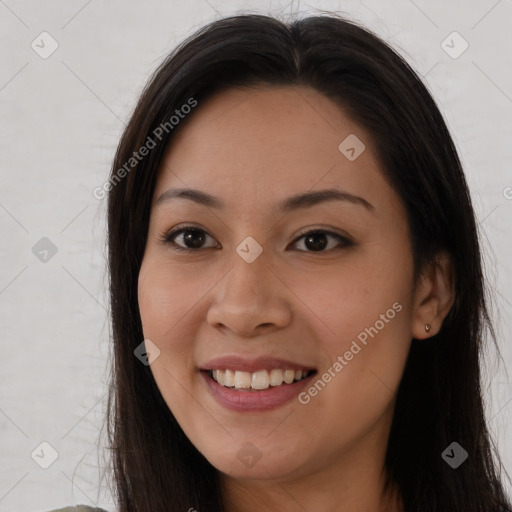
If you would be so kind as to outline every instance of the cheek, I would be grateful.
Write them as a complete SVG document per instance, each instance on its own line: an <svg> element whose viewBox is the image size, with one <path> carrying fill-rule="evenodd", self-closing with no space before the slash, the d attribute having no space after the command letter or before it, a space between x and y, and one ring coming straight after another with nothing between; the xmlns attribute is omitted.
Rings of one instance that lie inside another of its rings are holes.
<svg viewBox="0 0 512 512"><path fill-rule="evenodd" d="M190 369L194 366L193 353L193 346L190 342L190 335L185 332L186 325L190 325L187 320L194 310L194 306L199 300L197 296L200 292L194 293L194 286L190 286L186 276L169 267L168 263L158 258L147 257L143 261L138 278L138 302L144 337L151 340L161 350L159 355L150 366L155 381L171 411L175 414L184 409L187 402L187 393L183 390L189 387Z"/></svg>
<svg viewBox="0 0 512 512"><path fill-rule="evenodd" d="M412 267L408 257L390 254L386 256L385 247L372 247L372 252L361 253L347 259L341 264L307 272L297 269L289 273L286 280L304 306L300 308L306 316L311 318L326 335L325 339L330 347L330 352L343 349L343 345L378 322L379 330L388 331L392 328L400 330L407 322L407 310L410 304L410 295L412 276ZM398 313L392 306L396 303L400 303L402 312ZM381 315L386 316L381 321Z"/></svg>
<svg viewBox="0 0 512 512"><path fill-rule="evenodd" d="M368 413L381 409L386 405L399 384L411 342L411 318L412 256L406 251L396 252L388 245L374 245L370 250L346 261L336 272L329 270L296 282L295 291L314 315L324 350L331 362L330 367L335 379L328 373L325 377L330 390L317 402L330 401L337 403L352 414L365 416L364 408Z"/></svg>
<svg viewBox="0 0 512 512"><path fill-rule="evenodd" d="M138 285L138 294L139 308L144 338L152 341L160 351L158 358L149 366L151 370L159 388L165 390L165 397L169 393L174 396L176 390L171 391L175 386L175 382L171 375L181 380L185 358L184 357L185 343L180 341L185 339L179 332L179 319L184 317L189 307L186 300L177 300L177 290L176 281L170 278L167 273L162 271L162 266L146 259L141 266ZM180 357L175 356L180 353Z"/></svg>
<svg viewBox="0 0 512 512"><path fill-rule="evenodd" d="M144 336L149 338L153 337L165 345L175 338L174 333L178 331L184 318L193 313L194 308L209 290L208 283L204 279L200 280L195 279L182 270L170 265L166 262L159 259L149 257L143 261L139 275L138 286L138 300Z"/></svg>
<svg viewBox="0 0 512 512"><path fill-rule="evenodd" d="M150 367L158 386L162 391L165 399L173 397L173 408L186 399L188 394L183 395L183 386L190 387L191 379L196 370L196 354L197 346L194 341L197 337L197 331L204 324L205 318L204 302L214 286L216 281L212 273L193 271L190 265L190 272L185 264L178 267L161 257L154 256L150 253L143 261L139 275L138 286L138 294L139 308L144 337L156 344L160 351L159 356Z"/></svg>
<svg viewBox="0 0 512 512"><path fill-rule="evenodd" d="M340 293L319 300L317 304L333 302L337 315L329 308L321 319L335 334L329 333L322 338L322 347L330 362L319 373L316 379L300 398L300 402L315 420L315 425L328 439L337 439L343 430L343 440L350 442L364 434L391 406L401 380L411 341L410 330L410 307L406 302L407 294L395 288L372 290L361 288L339 298Z"/></svg>
<svg viewBox="0 0 512 512"><path fill-rule="evenodd" d="M322 348L332 363L342 358L343 372L348 381L366 386L368 378L378 384L378 380L372 373L379 375L393 387L398 384L411 341L411 334L410 330L411 314L410 306L407 302L407 294L393 290L386 291L381 288L378 293L369 293L364 289L340 297L340 292L330 297L323 296L310 301L311 309L319 312L318 316L320 321L314 320L318 327L317 336L321 340Z"/></svg>

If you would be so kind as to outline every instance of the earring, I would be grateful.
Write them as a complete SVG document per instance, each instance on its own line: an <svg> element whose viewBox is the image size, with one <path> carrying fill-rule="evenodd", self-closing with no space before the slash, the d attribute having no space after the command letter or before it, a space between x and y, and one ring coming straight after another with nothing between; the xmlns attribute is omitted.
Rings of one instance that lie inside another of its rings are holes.
<svg viewBox="0 0 512 512"><path fill-rule="evenodd" d="M426 325L425 323L425 331L428 332L431 330L431 326L428 322Z"/></svg>

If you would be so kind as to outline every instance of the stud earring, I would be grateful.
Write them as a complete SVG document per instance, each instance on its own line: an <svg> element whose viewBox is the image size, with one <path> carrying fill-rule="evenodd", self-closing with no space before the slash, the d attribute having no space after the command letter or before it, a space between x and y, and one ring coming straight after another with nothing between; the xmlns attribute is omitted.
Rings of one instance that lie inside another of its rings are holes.
<svg viewBox="0 0 512 512"><path fill-rule="evenodd" d="M428 332L431 330L431 326L428 322L426 325L425 323L425 331Z"/></svg>

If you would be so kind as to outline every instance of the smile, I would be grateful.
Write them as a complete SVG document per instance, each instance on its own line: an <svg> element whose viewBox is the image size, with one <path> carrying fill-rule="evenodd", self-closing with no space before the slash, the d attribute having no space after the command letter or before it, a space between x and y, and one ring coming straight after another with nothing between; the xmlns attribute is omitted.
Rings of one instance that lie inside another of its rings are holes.
<svg viewBox="0 0 512 512"><path fill-rule="evenodd" d="M212 379L223 387L236 389L242 391L254 391L265 390L271 387L276 387L300 381L315 373L315 370L308 370L276 369L268 370L261 370L254 372L236 371L228 369L223 370L221 369L209 370L209 374Z"/></svg>
<svg viewBox="0 0 512 512"><path fill-rule="evenodd" d="M199 371L206 390L216 402L225 408L238 412L261 412L268 411L284 405L300 394L317 372L316 370L298 370L284 369L258 370L253 372L238 370L222 370L216 369Z"/></svg>

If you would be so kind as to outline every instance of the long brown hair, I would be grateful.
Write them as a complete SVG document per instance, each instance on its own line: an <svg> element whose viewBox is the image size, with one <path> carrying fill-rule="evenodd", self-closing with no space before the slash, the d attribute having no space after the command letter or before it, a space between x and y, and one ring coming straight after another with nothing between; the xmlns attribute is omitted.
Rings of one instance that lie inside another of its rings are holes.
<svg viewBox="0 0 512 512"><path fill-rule="evenodd" d="M144 341L137 299L137 284L147 236L151 201L159 166L172 136L194 115L183 116L175 127L170 120L177 109L196 100L196 110L216 91L238 85L309 85L332 99L372 134L384 172L402 199L411 229L416 277L441 249L454 258L456 300L439 333L426 343L413 342L399 389L385 463L388 482L397 484L407 512L503 512L512 510L502 488L499 458L490 440L483 408L479 359L484 348L485 332L494 340L485 299L481 254L474 212L459 158L445 122L429 92L409 65L380 38L354 23L334 16L317 16L286 23L259 14L227 18L211 23L186 40L165 60L150 79L121 138L112 167L108 190L108 247L113 349L113 361L107 420L116 495L120 512L197 511L219 512L224 510L216 469L196 450L175 420L156 385L149 367L134 356L134 349ZM454 440L468 452L468 460L454 471L440 455ZM155 145L142 158L140 148L150 145L148 137Z"/></svg>

